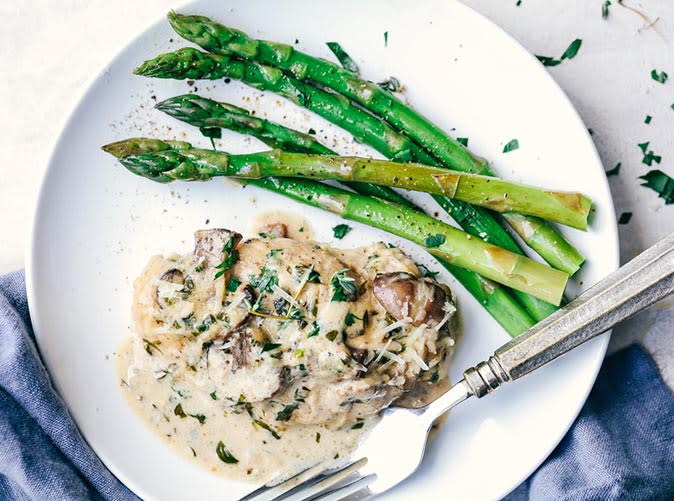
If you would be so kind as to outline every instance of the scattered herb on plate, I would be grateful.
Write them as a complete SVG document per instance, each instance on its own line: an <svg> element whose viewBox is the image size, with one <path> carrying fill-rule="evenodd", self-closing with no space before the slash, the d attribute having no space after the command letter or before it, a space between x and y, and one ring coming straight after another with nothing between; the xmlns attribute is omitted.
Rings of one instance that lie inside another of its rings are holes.
<svg viewBox="0 0 674 501"><path fill-rule="evenodd" d="M349 225L345 224L341 224L334 226L332 229L334 237L338 239L342 239L347 233L351 231L352 228Z"/></svg>
<svg viewBox="0 0 674 501"><path fill-rule="evenodd" d="M667 205L674 203L674 179L673 179L662 171L657 169L650 171L646 174L638 178L645 181L640 185L649 188L658 193L659 197L663 199Z"/></svg>
<svg viewBox="0 0 674 501"><path fill-rule="evenodd" d="M616 176L619 174L621 167L621 162L618 162L613 168L606 171L605 172L605 173L607 177Z"/></svg>
<svg viewBox="0 0 674 501"><path fill-rule="evenodd" d="M340 44L336 42L327 42L326 44L333 53L340 63L344 69L348 70L356 74L359 74L359 69L357 65L353 59L349 55L346 51L344 51Z"/></svg>
<svg viewBox="0 0 674 501"><path fill-rule="evenodd" d="M668 74L664 71L659 72L655 69L652 69L651 74L652 79L659 83L664 84L668 79Z"/></svg>
<svg viewBox="0 0 674 501"><path fill-rule="evenodd" d="M503 149L503 153L506 153L519 149L519 143L518 139L512 139L505 145Z"/></svg>
<svg viewBox="0 0 674 501"><path fill-rule="evenodd" d="M618 222L618 224L623 225L628 224L632 217L632 212L622 212L620 216Z"/></svg>

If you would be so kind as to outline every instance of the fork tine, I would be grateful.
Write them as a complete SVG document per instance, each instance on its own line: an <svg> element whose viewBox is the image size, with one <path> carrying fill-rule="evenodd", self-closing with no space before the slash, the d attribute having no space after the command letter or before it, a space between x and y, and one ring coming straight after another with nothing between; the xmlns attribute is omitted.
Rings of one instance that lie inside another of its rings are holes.
<svg viewBox="0 0 674 501"><path fill-rule="evenodd" d="M376 474L370 474L353 482L328 492L314 499L313 501L338 501L343 499L350 495L358 492L364 489L372 482L376 479ZM371 492L367 497L371 496ZM357 499L365 499L360 497Z"/></svg>
<svg viewBox="0 0 674 501"><path fill-rule="evenodd" d="M286 501L299 501L306 500L325 492L329 488L345 480L354 473L367 464L367 458L362 458L349 464L334 472L328 473L316 483L309 483L308 481L306 486L299 486L291 492L289 496L282 498Z"/></svg>
<svg viewBox="0 0 674 501"><path fill-rule="evenodd" d="M323 463L319 463L304 470L283 482L279 484L270 486L264 485L239 499L239 501L270 501L278 498L288 492L318 477L331 468L330 466Z"/></svg>

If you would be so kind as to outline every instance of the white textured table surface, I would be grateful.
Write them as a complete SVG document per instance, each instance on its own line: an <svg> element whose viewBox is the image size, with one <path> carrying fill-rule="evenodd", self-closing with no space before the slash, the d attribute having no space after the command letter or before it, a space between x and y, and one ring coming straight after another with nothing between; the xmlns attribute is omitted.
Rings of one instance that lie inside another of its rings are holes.
<svg viewBox="0 0 674 501"><path fill-rule="evenodd" d="M548 69L576 106L592 133L606 168L622 163L621 173L610 180L618 214L632 212L632 221L620 227L622 262L626 261L674 229L674 205L666 207L653 191L639 186L638 177L655 167L674 175L674 2L658 0L625 0L624 4L633 7L658 23L647 29L643 17L613 1L608 19L601 19L602 0L523 0L518 7L515 0L468 0L464 2L494 21L535 54L559 57L574 38L584 40L577 58ZM23 266L26 239L39 184L48 156L62 125L90 80L130 40L177 3L166 0L119 0L112 2L101 0L8 0L0 3L3 28L0 32L0 58L3 62L0 96L4 111L0 128L0 228L4 236L0 251L0 274ZM615 329L611 350L639 339L653 355L669 385L674 387L674 344L671 333L674 322L674 299L666 300ZM649 168L641 162L643 156L637 145L650 140L650 149L662 157L662 163ZM649 74L653 68L673 75L664 85L653 80ZM647 115L653 116L650 124L644 123Z"/></svg>

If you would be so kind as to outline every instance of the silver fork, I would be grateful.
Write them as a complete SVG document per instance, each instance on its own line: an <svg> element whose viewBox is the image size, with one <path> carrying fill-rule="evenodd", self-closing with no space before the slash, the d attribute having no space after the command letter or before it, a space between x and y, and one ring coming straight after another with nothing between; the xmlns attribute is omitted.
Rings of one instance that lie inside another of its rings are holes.
<svg viewBox="0 0 674 501"><path fill-rule="evenodd" d="M435 401L420 409L389 408L383 411L381 421L351 457L356 459L336 470L319 464L276 486L262 487L244 497L241 501L261 501L279 499L296 501L315 499L325 501L342 499L353 494L359 499L384 492L402 481L414 472L422 460L430 427L438 417L456 405L472 396L480 398L490 393L504 383L518 379L613 327L618 322L644 309L674 291L674 232L579 296L572 302L521 335L497 349L491 357L464 372L463 379ZM390 446L393 442L406 454L397 456L395 463L390 460Z"/></svg>

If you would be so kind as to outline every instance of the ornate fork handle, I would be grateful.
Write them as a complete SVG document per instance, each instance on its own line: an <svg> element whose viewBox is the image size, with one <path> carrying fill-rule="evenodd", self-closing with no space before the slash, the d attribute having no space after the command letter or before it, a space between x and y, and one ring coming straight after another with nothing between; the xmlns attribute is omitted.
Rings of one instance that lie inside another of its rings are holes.
<svg viewBox="0 0 674 501"><path fill-rule="evenodd" d="M615 272L584 292L573 301L523 334L497 349L488 361L480 363L464 372L464 381L474 396L481 397L499 387L502 383L520 378L592 338L608 330L622 320L646 308L674 291L674 232L645 251Z"/></svg>

